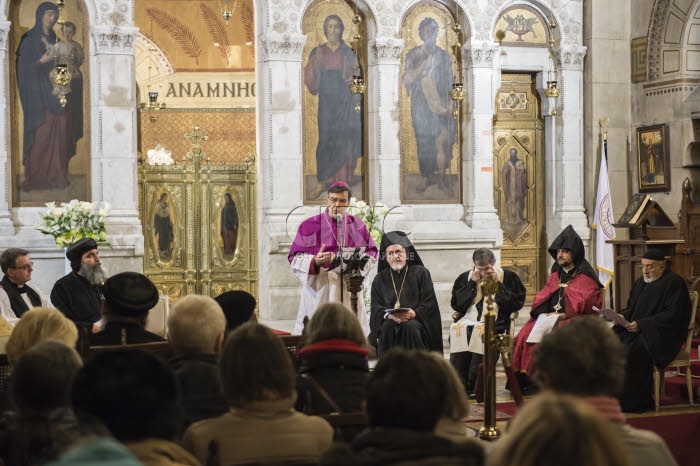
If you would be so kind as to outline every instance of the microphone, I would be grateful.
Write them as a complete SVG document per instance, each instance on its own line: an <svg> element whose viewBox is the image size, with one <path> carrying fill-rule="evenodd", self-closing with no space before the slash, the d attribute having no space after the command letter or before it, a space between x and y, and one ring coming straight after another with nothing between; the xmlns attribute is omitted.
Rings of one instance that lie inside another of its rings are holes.
<svg viewBox="0 0 700 466"><path fill-rule="evenodd" d="M344 241L342 229L342 214L338 213L336 216L337 235L337 239L339 244L339 251L340 249L342 255L342 250Z"/></svg>
<svg viewBox="0 0 700 466"><path fill-rule="evenodd" d="M338 213L337 215L336 213L336 222L339 227L342 223L342 215Z"/></svg>

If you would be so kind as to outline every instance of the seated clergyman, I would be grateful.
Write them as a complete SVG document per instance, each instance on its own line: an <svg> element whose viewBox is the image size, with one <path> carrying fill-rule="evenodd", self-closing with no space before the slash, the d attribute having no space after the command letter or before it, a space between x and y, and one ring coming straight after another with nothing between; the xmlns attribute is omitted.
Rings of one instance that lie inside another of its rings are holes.
<svg viewBox="0 0 700 466"><path fill-rule="evenodd" d="M396 346L407 348L427 349L442 352L443 348L441 318L432 280L429 272L424 266L413 245L404 232L395 231L386 233L382 239L378 272L372 284L371 301L370 331L369 342L376 346L379 355Z"/></svg>

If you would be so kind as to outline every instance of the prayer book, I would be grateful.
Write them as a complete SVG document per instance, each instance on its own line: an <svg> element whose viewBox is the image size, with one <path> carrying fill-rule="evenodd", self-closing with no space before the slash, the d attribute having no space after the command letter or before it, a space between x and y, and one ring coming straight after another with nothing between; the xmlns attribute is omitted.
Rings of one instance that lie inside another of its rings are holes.
<svg viewBox="0 0 700 466"><path fill-rule="evenodd" d="M550 333L562 314L555 313L547 314L542 313L538 316L537 320L526 341L528 343L539 343L546 334Z"/></svg>

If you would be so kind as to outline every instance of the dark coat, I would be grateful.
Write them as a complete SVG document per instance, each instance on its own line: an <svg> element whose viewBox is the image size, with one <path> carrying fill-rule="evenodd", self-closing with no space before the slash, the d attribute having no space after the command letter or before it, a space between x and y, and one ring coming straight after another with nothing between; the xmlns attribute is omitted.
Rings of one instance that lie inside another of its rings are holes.
<svg viewBox="0 0 700 466"><path fill-rule="evenodd" d="M332 447L322 456L320 464L324 466L457 466L480 466L484 464L484 452L482 446L472 440L457 444L428 432L422 432L400 429L377 429L368 430L357 436L351 444L338 444Z"/></svg>
<svg viewBox="0 0 700 466"><path fill-rule="evenodd" d="M685 340L691 314L691 303L688 288L683 278L667 269L658 279L651 283L646 284L642 276L637 280L631 292L626 309L621 312L629 322L637 321L639 328L639 333L631 333L619 327L615 327L623 342L628 345L632 344L633 340L640 338L657 366L663 368L676 356Z"/></svg>
<svg viewBox="0 0 700 466"><path fill-rule="evenodd" d="M217 356L213 354L189 354L175 357L168 362L174 371L181 392L181 401L185 415L185 427L197 421L217 417L225 413L229 409L220 390L217 367Z"/></svg>
<svg viewBox="0 0 700 466"><path fill-rule="evenodd" d="M50 296L52 304L66 316L73 321L79 326L90 327L101 318L102 296L97 285L92 285L83 277L74 271L61 278L55 283Z"/></svg>
<svg viewBox="0 0 700 466"><path fill-rule="evenodd" d="M504 333L510 326L510 313L519 311L524 305L526 294L526 290L517 274L511 271L504 269L504 274L503 281L498 283L498 291L495 295L495 301L498 307L498 312L496 320L496 333ZM473 304L473 301L477 294L477 283L469 279L469 272L465 272L458 277L453 286L452 292L451 305L456 312L454 319L455 322L462 318ZM483 298L476 306L478 311L478 319L481 319L483 308Z"/></svg>
<svg viewBox="0 0 700 466"><path fill-rule="evenodd" d="M297 398L295 409L310 415L328 414L335 411L328 401L320 394L313 383L303 376L311 376L326 392L337 405L343 413L360 412L362 403L365 399L365 386L368 375L368 369L367 350L347 340L326 340L305 347L300 350L299 355L301 361L297 378Z"/></svg>
<svg viewBox="0 0 700 466"><path fill-rule="evenodd" d="M149 331L137 324L133 323L109 322L101 332L92 335L91 340L91 346L109 346L127 344L134 344L167 341L162 337ZM126 344L122 340L122 330L124 331L126 339Z"/></svg>

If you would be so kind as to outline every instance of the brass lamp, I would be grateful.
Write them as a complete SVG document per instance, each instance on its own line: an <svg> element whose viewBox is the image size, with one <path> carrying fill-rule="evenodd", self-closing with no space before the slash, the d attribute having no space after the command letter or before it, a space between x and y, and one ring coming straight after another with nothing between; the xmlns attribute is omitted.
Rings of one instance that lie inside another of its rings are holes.
<svg viewBox="0 0 700 466"><path fill-rule="evenodd" d="M218 0L218 2L221 14L225 21L227 26L229 23L229 21L232 17L236 7L237 3L238 0L235 1L232 9L228 11L228 8L229 0L224 0L224 4L222 7L221 0Z"/></svg>
<svg viewBox="0 0 700 466"><path fill-rule="evenodd" d="M67 101L66 96L70 91L70 83L72 75L68 70L67 64L59 63L53 68L49 74L50 78L55 85L58 92L58 100L62 107L65 107Z"/></svg>
<svg viewBox="0 0 700 466"><path fill-rule="evenodd" d="M466 97L466 91L463 90L463 83L455 81L452 86L453 90L449 92L450 97L456 104L453 113L454 118L458 118L459 114L459 107L461 103Z"/></svg>

